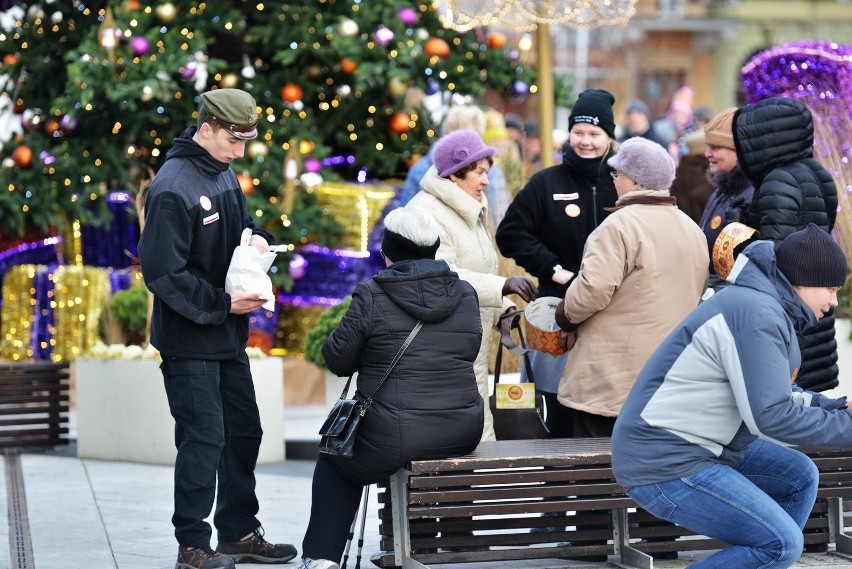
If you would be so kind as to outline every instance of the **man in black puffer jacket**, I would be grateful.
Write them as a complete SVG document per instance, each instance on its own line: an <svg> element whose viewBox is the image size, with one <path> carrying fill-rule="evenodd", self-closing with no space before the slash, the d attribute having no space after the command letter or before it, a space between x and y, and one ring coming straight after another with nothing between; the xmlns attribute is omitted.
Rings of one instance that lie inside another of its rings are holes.
<svg viewBox="0 0 852 569"><path fill-rule="evenodd" d="M813 156L814 128L811 112L802 102L789 98L773 97L741 109L735 114L733 134L739 164L755 187L753 200L744 222L760 232L761 238L773 241L777 246L786 236L813 223L830 233L835 221L838 202L836 187L831 175ZM823 391L838 386L837 346L834 336L834 313L821 318L818 327L799 335L802 363L796 382L801 388L813 391Z"/></svg>

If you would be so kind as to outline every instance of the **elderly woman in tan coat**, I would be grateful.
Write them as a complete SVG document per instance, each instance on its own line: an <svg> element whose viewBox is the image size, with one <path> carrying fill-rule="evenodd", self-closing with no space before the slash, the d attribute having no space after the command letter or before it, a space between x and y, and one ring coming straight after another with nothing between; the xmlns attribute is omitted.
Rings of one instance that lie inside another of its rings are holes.
<svg viewBox="0 0 852 569"><path fill-rule="evenodd" d="M495 440L492 418L489 407L488 359L493 327L501 313L513 305L503 296L514 293L526 301L534 300L537 288L531 281L523 277L506 278L497 274L498 257L487 229L487 200L483 192L488 185L487 175L496 149L485 145L477 132L463 129L450 133L436 143L433 150L434 165L429 169L420 183L422 189L408 204L430 211L441 226L440 245L435 258L445 260L458 275L473 286L478 295L483 332L480 350L474 365L479 390L485 402L485 414L482 440Z"/></svg>
<svg viewBox="0 0 852 569"><path fill-rule="evenodd" d="M578 275L555 310L557 322L567 333L568 346L573 348L559 385L558 398L562 404L575 409L574 437L609 437L620 409L646 360L668 334L698 303L706 285L709 257L704 235L696 223L676 207L676 201L669 193L675 174L675 164L663 147L644 138L634 137L623 143L618 154L607 160L613 171L618 198L612 214L588 237Z"/></svg>

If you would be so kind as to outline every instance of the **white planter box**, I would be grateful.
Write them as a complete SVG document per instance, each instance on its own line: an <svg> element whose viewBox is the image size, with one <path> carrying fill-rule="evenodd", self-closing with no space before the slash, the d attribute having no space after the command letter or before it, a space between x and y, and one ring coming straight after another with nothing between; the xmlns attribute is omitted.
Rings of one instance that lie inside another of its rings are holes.
<svg viewBox="0 0 852 569"><path fill-rule="evenodd" d="M79 358L73 363L76 387L77 448L79 457L157 464L174 464L176 453L174 442L174 421L170 414L162 376L157 362L152 360L107 360ZM271 463L284 461L283 410L283 362L277 356L250 360L263 432L258 463Z"/></svg>

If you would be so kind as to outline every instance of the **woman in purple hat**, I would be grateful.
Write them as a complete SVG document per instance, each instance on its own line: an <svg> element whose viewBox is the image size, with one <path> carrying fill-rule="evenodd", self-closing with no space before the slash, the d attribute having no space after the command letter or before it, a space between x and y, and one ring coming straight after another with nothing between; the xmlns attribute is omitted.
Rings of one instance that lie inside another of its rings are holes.
<svg viewBox="0 0 852 569"><path fill-rule="evenodd" d="M485 145L477 132L463 128L446 135L435 144L433 152L434 165L429 169L420 183L422 190L409 202L410 206L425 209L431 212L441 227L441 242L435 259L444 259L459 276L473 286L478 295L483 332L479 353L474 365L479 390L486 404L482 440L495 440L492 417L487 403L489 395L488 364L492 330L500 315L513 304L503 296L514 293L527 302L536 297L536 286L528 279L519 276L508 278L498 275L498 256L486 227L487 203L484 192L488 184L488 172L491 167L496 149Z"/></svg>

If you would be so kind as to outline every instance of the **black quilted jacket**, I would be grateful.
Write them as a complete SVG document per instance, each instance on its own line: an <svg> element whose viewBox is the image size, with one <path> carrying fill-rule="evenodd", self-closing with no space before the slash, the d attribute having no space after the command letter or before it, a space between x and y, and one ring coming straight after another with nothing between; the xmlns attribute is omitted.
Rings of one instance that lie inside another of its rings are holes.
<svg viewBox="0 0 852 569"><path fill-rule="evenodd" d="M342 377L358 372L357 385L359 397L363 400L375 392L387 367L417 321L423 321L424 325L379 391L361 426L352 459L339 466L364 483L381 481L411 460L452 457L471 452L479 443L483 427L483 400L478 391L473 365L479 350L482 332L477 296L472 286L458 277L444 261L423 259L398 262L355 288L351 304L336 330L327 338L322 350L328 369Z"/></svg>
<svg viewBox="0 0 852 569"><path fill-rule="evenodd" d="M754 199L744 222L760 231L761 238L771 240L777 245L789 234L801 229L811 222L830 232L834 226L838 202L836 187L830 173L813 158L814 127L811 113L803 103L795 99L774 97L738 110L734 117L734 139L739 165L755 186ZM834 315L828 315L821 320L818 327L798 336L803 360L797 382L803 388L819 392L837 386L838 378L836 343L834 336Z"/></svg>

